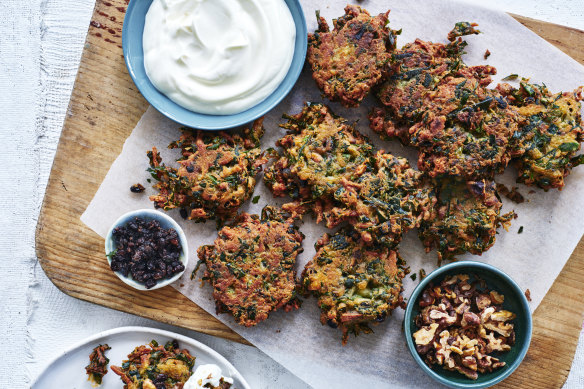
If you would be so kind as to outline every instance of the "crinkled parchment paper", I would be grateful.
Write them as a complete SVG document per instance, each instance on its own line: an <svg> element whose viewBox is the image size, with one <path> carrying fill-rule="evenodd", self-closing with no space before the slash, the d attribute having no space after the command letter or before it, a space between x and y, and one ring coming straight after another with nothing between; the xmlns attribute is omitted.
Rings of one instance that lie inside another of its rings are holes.
<svg viewBox="0 0 584 389"><path fill-rule="evenodd" d="M341 346L341 332L321 325L315 298L305 300L300 310L290 313L276 312L266 321L253 328L244 328L235 324L229 315L218 315L219 319L308 383L318 388L339 387L436 387L415 364L406 347L402 332L403 310L397 309L387 321L374 327L375 334L351 337L345 347ZM483 34L466 37L469 44L465 61L471 65L490 63L498 68L497 80L513 73L530 78L534 82L544 82L553 91L570 91L584 83L584 68L576 62L522 26L506 14L444 1L379 1L360 2L374 15L391 8L390 24L393 29L404 29L397 42L400 46L417 38L444 42L447 33L457 21L477 21ZM510 274L523 289L531 289L532 311L537 307L568 259L584 232L584 167L579 167L569 176L564 191L552 190L546 193L519 185L519 190L528 200L522 204L514 204L504 198L504 211L514 209L519 215L507 232L501 231L493 248L481 257L469 255L460 258L487 262ZM103 237L116 217L127 211L153 207L148 198L153 192L148 183L146 151L156 145L166 163L178 158L178 152L167 150L166 146L179 136L178 126L151 108L144 115L130 136L82 218L83 222ZM189 267L182 278L173 285L176 289L215 316L215 309L209 284L201 288L200 273L193 282L189 276L197 261L195 253L199 245L212 243L216 236L215 223L198 224L182 220L177 212L170 212L187 233L191 255ZM264 148L270 147L285 132L277 127L282 113L297 113L304 101L323 101L306 68L292 93L265 118L266 133L262 143ZM329 104L335 112L356 123L358 129L369 136L376 146L408 158L415 163L416 152L395 142L382 141L369 130L366 114L374 102L368 98L359 109L345 109L336 104ZM436 253L425 254L415 232L410 232L400 246L400 251L414 273L422 268L429 272L436 267ZM316 1L302 0L310 31L316 29L315 8L329 21L343 14L345 1ZM307 217L300 230L306 235L303 254L298 259L299 271L314 254L314 243L326 230ZM262 196L258 204L247 203L241 211L258 213L264 204L282 204L282 199L274 199L260 179L254 194ZM511 186L514 182L514 169L508 168L507 173L496 180ZM128 187L139 181L149 189L143 194L132 194ZM404 297L409 296L416 283L406 276ZM486 62L482 57L487 48L492 54ZM520 226L524 227L522 234L517 234Z"/></svg>

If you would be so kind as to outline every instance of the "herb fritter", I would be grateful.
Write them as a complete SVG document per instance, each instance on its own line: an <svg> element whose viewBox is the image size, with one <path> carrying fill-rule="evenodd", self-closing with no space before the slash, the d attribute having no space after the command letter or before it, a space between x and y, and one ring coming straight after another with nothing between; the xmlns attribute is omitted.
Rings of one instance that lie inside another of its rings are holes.
<svg viewBox="0 0 584 389"><path fill-rule="evenodd" d="M332 228L346 221L353 225L361 234L364 241L370 243L374 241L392 247L399 243L404 232L417 226L425 210L429 208L427 191L421 189L421 174L410 168L407 160L382 152L374 153L374 149L367 139L341 118L337 117L325 105L313 104L305 107L299 115L287 116L288 122L282 126L290 132L276 143L283 148L283 156L273 165L267 169L264 177L275 196L289 195L296 201L282 207L296 215L311 211L319 223L323 219L327 228Z"/></svg>
<svg viewBox="0 0 584 389"><path fill-rule="evenodd" d="M342 332L342 343L346 344L350 332L357 335L361 332L368 333L372 332L369 323L383 322L393 309L403 304L401 293L402 289L402 280L406 273L405 265L398 252L382 246L364 246L358 233L347 227L333 235L325 234L315 245L317 252L313 260L306 265L302 277L304 291L318 297L318 304L321 310L321 323L335 328L339 327Z"/></svg>
<svg viewBox="0 0 584 389"><path fill-rule="evenodd" d="M238 324L249 327L267 319L271 311L282 308L286 311L299 307L300 303L296 294L296 273L294 269L297 256L303 251L301 245L303 237L291 218L287 218L281 211L265 206L261 219L256 215L242 213L234 225L223 227L213 245L202 246L198 249L199 265L203 263L207 266L202 279L213 285L213 296L216 302L217 313L231 313Z"/></svg>
<svg viewBox="0 0 584 389"><path fill-rule="evenodd" d="M347 208L349 214L348 221L360 234L364 242L381 244L391 248L396 246L401 240L404 233L419 226L420 221L429 217L433 199L430 195L430 190L423 185L421 173L411 168L406 158L397 157L379 150L375 157L374 170L363 175L355 182L342 188L335 193L335 199Z"/></svg>
<svg viewBox="0 0 584 389"><path fill-rule="evenodd" d="M374 109L370 115L371 129L388 137L397 136L405 143L416 147L420 150L418 167L432 177L448 175L464 177L469 180L485 178L491 178L505 168L511 158L507 149L508 140L517 128L516 112L507 109L508 105L497 92L486 88L496 70L490 66L479 66L467 67L460 58L466 43L460 40L444 45L416 40L394 54L388 81L381 87L378 95L385 108Z"/></svg>
<svg viewBox="0 0 584 389"><path fill-rule="evenodd" d="M584 163L584 157L576 155L584 138L581 114L582 88L570 93L552 93L545 87L522 81L518 90L505 83L492 90L487 88L496 69L490 66L466 66L461 58L466 43L459 36L477 33L476 24L461 22L448 34L449 44L432 43L418 40L393 53L387 80L376 92L383 107L374 109L369 115L371 128L385 137L398 137L403 143L417 147L419 151L418 167L431 177L456 176L470 181L491 180L512 161L519 170L518 181L546 189L564 187L564 179L573 167Z"/></svg>
<svg viewBox="0 0 584 389"><path fill-rule="evenodd" d="M480 84L491 82L482 70L489 71L493 68L484 69L468 68L445 80L425 100L423 107L427 113L424 118L409 129L410 143L419 149L418 167L433 177L446 175L464 177L468 180L486 178L492 179L496 173L501 173L510 161L508 146L509 140L517 128L517 122L513 111L502 108L495 93Z"/></svg>
<svg viewBox="0 0 584 389"><path fill-rule="evenodd" d="M168 167L161 163L161 158L155 147L148 154L150 165L150 173L158 182L153 186L160 194L150 197L157 207L167 210L178 208L184 209L188 218L197 222L215 219L221 224L235 216L239 207L248 200L254 190L256 182L255 177L261 170L261 165L268 161L260 149L260 140L263 135L262 119L258 119L250 128L238 133L193 131L185 128L179 140L170 144L169 148L173 149L180 148L183 156L177 160L179 168Z"/></svg>
<svg viewBox="0 0 584 389"><path fill-rule="evenodd" d="M545 86L527 83L524 79L518 89L514 88L507 84L498 85L496 89L506 96L510 104L516 107L521 118L519 129L513 135L511 142L511 152L515 158L514 162L518 170L518 181L530 186L537 186L545 190L552 188L562 189L564 185L564 179L570 172L572 168L584 163L584 156L576 155L584 139L584 126L581 115L582 86L571 93L566 92L553 94Z"/></svg>
<svg viewBox="0 0 584 389"><path fill-rule="evenodd" d="M447 45L439 43L428 42L417 39L413 42L406 44L400 49L394 52L391 58L389 74L387 79L379 88L376 94L382 104L383 108L374 110L371 119L375 118L371 126L373 130L388 137L399 136L404 142L408 142L407 131L408 127L416 123L423 115L422 105L424 96L428 91L433 90L442 79L464 66L461 58L466 42L456 41ZM394 123L398 127L391 127Z"/></svg>
<svg viewBox="0 0 584 389"><path fill-rule="evenodd" d="M338 101L346 107L357 107L369 92L371 88L381 80L386 65L395 47L395 32L387 27L389 11L373 17L365 10L358 6L348 5L345 9L345 15L333 20L334 27L332 31L324 18L317 14L319 28L312 34L308 34L308 47L307 58L312 68L314 79L318 86L331 101Z"/></svg>
<svg viewBox="0 0 584 389"><path fill-rule="evenodd" d="M149 345L142 345L135 348L133 352L128 355L128 359L124 360L121 367L115 366L111 366L112 371L119 376L124 383L124 389L139 389L152 388L175 389L182 388L184 383L188 380L192 373L192 369L195 362L195 357L190 354L188 350L184 349L180 349L176 340L167 342L165 346L161 346L153 339Z"/></svg>
<svg viewBox="0 0 584 389"><path fill-rule="evenodd" d="M428 252L434 248L437 250L439 261L452 259L456 256L468 253L480 255L494 245L497 229L501 224L506 230L510 222L516 215L512 212L500 216L502 204L496 191L494 182L482 180L471 182L463 182L452 179L443 179L436 183L435 194L437 200L432 213L432 217L423 220L419 229L419 236Z"/></svg>
<svg viewBox="0 0 584 389"><path fill-rule="evenodd" d="M346 216L334 217L334 194L347 183L354 182L367 171L373 169L373 147L368 140L351 126L342 118L335 115L327 106L320 104L307 104L299 114L292 116L284 116L289 121L280 126L288 130L288 134L276 142L283 150L283 155L265 171L264 180L275 196L288 195L296 201L296 209L290 204L285 209L299 213L303 213L310 209L315 215L319 223L323 218L330 229L342 221Z"/></svg>

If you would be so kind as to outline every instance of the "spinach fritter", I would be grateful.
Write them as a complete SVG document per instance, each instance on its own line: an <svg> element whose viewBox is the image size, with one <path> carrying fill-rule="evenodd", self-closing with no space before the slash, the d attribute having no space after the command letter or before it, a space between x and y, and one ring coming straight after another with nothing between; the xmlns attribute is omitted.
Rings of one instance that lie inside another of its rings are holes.
<svg viewBox="0 0 584 389"><path fill-rule="evenodd" d="M372 18L368 11L356 5L348 5L345 9L345 15L333 20L334 27L332 31L324 18L317 14L319 28L312 34L308 34L308 47L307 58L313 72L313 77L318 86L331 101L338 101L346 107L357 107L369 92L371 88L381 80L386 65L395 46L395 32L387 27L389 10Z"/></svg>
<svg viewBox="0 0 584 389"><path fill-rule="evenodd" d="M360 234L364 242L381 244L391 248L396 246L401 240L404 233L419 226L420 221L429 216L433 200L430 196L430 190L424 187L421 173L411 168L406 158L397 157L379 150L375 157L374 171L365 173L354 183L348 185L335 193L335 199L344 205L350 211L348 221Z"/></svg>
<svg viewBox="0 0 584 389"><path fill-rule="evenodd" d="M178 208L184 209L188 218L197 222L215 219L221 224L235 216L239 207L248 200L254 190L256 182L255 177L261 170L261 165L268 161L260 149L260 140L263 135L262 118L253 123L251 128L238 133L193 131L184 127L179 140L168 145L172 149L181 149L182 155L177 161L179 169L162 164L160 155L155 148L148 152L150 163L150 173L158 182L153 186L160 194L150 197L157 207L167 210Z"/></svg>
<svg viewBox="0 0 584 389"><path fill-rule="evenodd" d="M115 366L111 366L112 371L119 376L124 383L124 389L143 389L150 388L177 389L181 388L191 375L195 361L195 357L190 354L188 350L179 348L177 340L167 342L165 346L161 346L153 339L149 345L142 345L135 348L133 352L128 355L128 359L124 360L121 367Z"/></svg>
<svg viewBox="0 0 584 389"><path fill-rule="evenodd" d="M405 264L397 252L383 246L364 246L358 233L348 227L333 235L325 234L315 245L317 252L313 260L306 265L302 275L303 290L318 298L318 304L321 310L321 323L341 329L343 346L347 342L349 333L357 335L361 332L368 333L373 332L368 324L382 322L397 307L403 305L402 292L402 280L406 273Z"/></svg>
<svg viewBox="0 0 584 389"><path fill-rule="evenodd" d="M507 84L498 85L497 89L507 98L510 104L516 107L521 118L519 129L513 135L511 142L512 153L515 158L514 163L518 170L518 181L530 186L537 186L545 190L552 188L562 189L564 185L564 179L570 172L572 168L584 163L584 157L576 154L580 148L580 144L584 141L584 132L581 114L582 86L570 94L566 92L553 94L543 85L530 84L523 79L518 89L514 88Z"/></svg>
<svg viewBox="0 0 584 389"><path fill-rule="evenodd" d="M487 88L496 69L490 66L477 66L469 67L462 62L461 56L466 45L459 37L471 33L478 33L473 23L458 23L449 36L450 44L431 43L418 40L406 45L392 55L388 77L376 92L383 107L374 109L369 116L371 128L385 137L397 137L404 143L419 149L418 167L431 177L456 176L472 181L487 179L492 180L495 174L501 173L512 160L519 171L519 182L540 187L545 190L564 187L564 179L572 168L584 162L584 157L576 155L584 138L581 114L582 88L572 93L552 93L544 86L530 84L524 80L517 89L503 83L493 90Z"/></svg>
<svg viewBox="0 0 584 389"><path fill-rule="evenodd" d="M464 177L468 179L491 178L505 168L511 158L507 149L508 140L517 128L516 115L497 92L486 88L496 70L490 66L479 66L467 67L460 58L466 43L459 39L447 45L425 42L418 40L395 53L393 57L388 81L380 88L378 95L384 108L374 109L370 115L371 128L384 136L397 136L405 143L416 147L420 150L418 167L432 177L448 175Z"/></svg>
<svg viewBox="0 0 584 389"><path fill-rule="evenodd" d="M400 242L402 233L417 226L429 202L427 191L421 189L421 174L410 168L407 160L382 152L375 154L369 141L341 118L337 117L324 105L314 104L305 107L299 115L287 116L289 122L282 126L290 132L276 143L283 148L283 156L273 165L266 170L265 177L266 182L276 196L290 195L296 202L282 206L288 211L296 215L311 211L319 223L323 219L328 229L347 221L361 233L363 240L369 243L375 241L391 247Z"/></svg>
<svg viewBox="0 0 584 389"><path fill-rule="evenodd" d="M372 129L381 134L389 137L400 136L404 142L408 142L407 128L419 121L424 113L422 109L423 99L427 92L434 89L442 79L464 66L461 58L466 42L456 41L447 45L423 41L417 38L413 43L409 43L394 52L391 58L389 73L387 79L379 88L376 93L384 109L376 109L373 116L377 121L372 123ZM393 127L394 123L398 127Z"/></svg>
<svg viewBox="0 0 584 389"><path fill-rule="evenodd" d="M483 180L471 182L464 182L453 179L442 179L435 184L435 194L437 201L432 212L432 216L422 221L419 230L419 237L428 252L434 248L437 250L439 261L452 259L456 256L468 253L479 255L486 251L494 244L497 229L501 224L506 230L515 215L513 211L503 215L500 214L502 204L496 191L494 182Z"/></svg>
<svg viewBox="0 0 584 389"><path fill-rule="evenodd" d="M213 245L201 246L198 250L199 262L193 276L202 262L207 266L202 279L213 285L213 296L216 302L217 313L231 313L238 324L249 327L267 319L270 312L279 308L289 311L300 306L296 293L296 273L294 269L297 256L303 251L301 245L303 237L291 219L279 210L266 206L262 212L261 220L257 215L240 214L235 224L221 229Z"/></svg>
<svg viewBox="0 0 584 389"><path fill-rule="evenodd" d="M490 77L486 76L486 72L495 73L491 67L474 67L465 69L446 79L424 100L423 109L427 111L425 117L409 129L410 144L419 149L418 167L432 177L447 176L461 176L467 179L493 178L496 173L501 173L511 159L508 150L509 139L517 128L514 112L501 106L497 95L484 86L490 82Z"/></svg>
<svg viewBox="0 0 584 389"><path fill-rule="evenodd" d="M327 106L320 104L307 104L299 114L292 116L284 115L288 122L280 126L288 130L288 134L276 142L283 150L283 155L265 171L264 180L275 196L289 195L297 203L296 212L303 213L310 209L315 215L319 223L323 218L330 229L342 221L346 216L333 217L335 207L334 198L335 193L343 188L346 183L354 182L367 171L373 169L373 147L368 140L351 126L342 118L335 115ZM294 206L288 205L286 210L292 210Z"/></svg>

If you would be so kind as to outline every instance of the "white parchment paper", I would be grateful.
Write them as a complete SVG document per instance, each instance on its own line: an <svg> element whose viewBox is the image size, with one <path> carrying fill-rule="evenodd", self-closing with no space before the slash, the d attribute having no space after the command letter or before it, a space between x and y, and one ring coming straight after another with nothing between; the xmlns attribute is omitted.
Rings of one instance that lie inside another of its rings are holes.
<svg viewBox="0 0 584 389"><path fill-rule="evenodd" d="M200 224L182 220L176 211L170 213L184 229L189 241L190 263L184 276L173 285L178 290L311 385L318 388L340 387L436 387L415 364L406 347L401 328L403 313L399 308L386 322L374 327L374 334L350 338L347 346L341 346L341 332L321 325L315 299L306 299L300 310L290 313L276 312L266 321L253 328L241 328L227 315L216 315L210 285L200 286L200 273L193 282L188 278L197 261L195 251L200 245L212 243L216 236L215 222ZM465 37L469 44L465 60L469 65L492 64L499 70L495 82L513 72L530 78L534 82L544 82L553 91L570 91L584 83L584 67L522 26L506 14L453 2L416 0L407 2L372 0L359 3L373 14L390 9L390 26L395 29L404 29L398 40L399 47L416 38L444 42L447 32L459 21L478 22L481 35ZM584 191L584 168L579 167L569 176L564 190L544 192L519 185L519 190L528 200L517 205L504 199L504 212L514 209L519 215L507 233L501 230L494 247L482 256L467 255L460 258L487 262L510 274L523 289L531 289L532 311L537 307L568 259L584 232L584 210L582 198ZM179 136L178 126L150 107L131 134L82 218L83 222L102 236L122 213L136 209L153 207L147 196L155 193L145 181L148 177L146 151L156 146L167 164L179 157L178 152L165 149L167 145ZM304 101L324 101L306 68L289 96L267 116L264 122L266 133L262 141L263 148L271 147L285 132L278 127L282 113L298 113ZM416 152L395 142L382 141L369 130L366 114L375 101L369 97L359 109L346 109L335 103L328 103L336 113L355 122L359 131L368 135L377 147L408 157L415 166ZM400 251L414 273L422 268L429 272L436 267L436 253L425 254L413 230L400 245ZM346 1L302 1L310 32L316 28L315 10L319 9L328 21L343 14ZM314 256L314 242L327 230L307 218L300 229L305 235L304 252L298 259L298 271ZM241 210L257 214L265 204L280 204L288 199L275 199L260 179L253 195L260 195L259 204L246 204ZM514 170L509 167L505 175L498 177L497 181L513 186ZM128 188L139 181L148 189L144 194L132 194ZM408 297L417 283L406 277L404 297ZM482 56L487 48L492 53L486 62ZM517 233L520 226L525 227L522 234Z"/></svg>

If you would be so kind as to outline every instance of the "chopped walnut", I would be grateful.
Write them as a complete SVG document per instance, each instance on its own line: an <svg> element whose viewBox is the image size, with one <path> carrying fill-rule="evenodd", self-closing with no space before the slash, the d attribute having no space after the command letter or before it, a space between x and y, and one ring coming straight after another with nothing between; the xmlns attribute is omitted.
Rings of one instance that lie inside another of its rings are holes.
<svg viewBox="0 0 584 389"><path fill-rule="evenodd" d="M507 337L511 336L511 332L513 329L513 324L507 323L507 324L500 322L487 322L482 324L485 329L495 331L496 332L505 337Z"/></svg>
<svg viewBox="0 0 584 389"><path fill-rule="evenodd" d="M482 310L492 304L490 296L487 294L480 294L475 298L475 302L479 310Z"/></svg>
<svg viewBox="0 0 584 389"><path fill-rule="evenodd" d="M505 297L494 290L488 290L485 282L477 277L472 282L468 275L461 274L447 277L437 286L431 284L423 291L418 303L421 310L414 322L419 329L413 334L417 351L429 366L440 365L445 369L458 372L473 380L477 379L479 373L491 372L506 364L489 353L496 352L505 352L510 350L515 341L514 326L511 322L517 315L501 308Z"/></svg>
<svg viewBox="0 0 584 389"><path fill-rule="evenodd" d="M415 339L416 345L426 345L432 342L434 338L436 330L440 325L436 323L432 323L429 327L423 327L419 330L413 334Z"/></svg>
<svg viewBox="0 0 584 389"><path fill-rule="evenodd" d="M480 319L478 315L472 312L465 312L463 315L461 322L462 327L465 328L470 326L474 327L480 324Z"/></svg>
<svg viewBox="0 0 584 389"><path fill-rule="evenodd" d="M490 291L490 296L493 303L498 305L503 304L504 300L504 296L500 294L495 291Z"/></svg>
<svg viewBox="0 0 584 389"><path fill-rule="evenodd" d="M503 310L501 311L495 312L491 314L491 320L496 321L503 322L515 319L516 315L514 313L507 311Z"/></svg>

